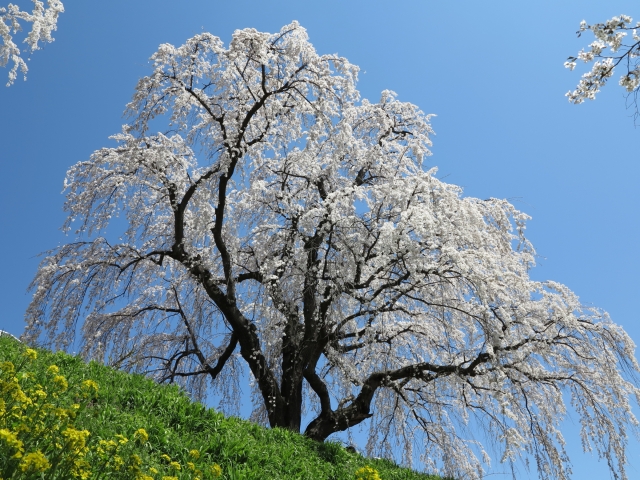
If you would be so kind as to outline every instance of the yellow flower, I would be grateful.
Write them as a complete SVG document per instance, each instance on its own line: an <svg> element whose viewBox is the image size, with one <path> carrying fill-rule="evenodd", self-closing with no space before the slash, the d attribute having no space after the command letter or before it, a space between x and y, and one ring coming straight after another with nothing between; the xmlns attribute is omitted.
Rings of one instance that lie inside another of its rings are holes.
<svg viewBox="0 0 640 480"><path fill-rule="evenodd" d="M381 480L378 471L368 466L366 466L359 469L355 472L356 480Z"/></svg>
<svg viewBox="0 0 640 480"><path fill-rule="evenodd" d="M65 416L70 417L68 418L74 419L76 418L77 412L80 408L80 404L72 404L70 408L65 410Z"/></svg>
<svg viewBox="0 0 640 480"><path fill-rule="evenodd" d="M191 471L195 471L195 466L193 462L187 462L187 466Z"/></svg>
<svg viewBox="0 0 640 480"><path fill-rule="evenodd" d="M87 480L91 474L91 471L89 463L81 459L75 460L71 470L73 475L77 478L79 478L82 480Z"/></svg>
<svg viewBox="0 0 640 480"><path fill-rule="evenodd" d="M169 465L175 469L177 470L181 470L181 464L175 461L171 461Z"/></svg>
<svg viewBox="0 0 640 480"><path fill-rule="evenodd" d="M113 452L117 449L117 443L113 440L100 440L97 449L98 453L104 455L109 454Z"/></svg>
<svg viewBox="0 0 640 480"><path fill-rule="evenodd" d="M141 473L136 476L136 480L154 480L152 476L146 475Z"/></svg>
<svg viewBox="0 0 640 480"><path fill-rule="evenodd" d="M0 370L7 374L11 374L15 372L15 368L12 362L8 361L7 361L0 363Z"/></svg>
<svg viewBox="0 0 640 480"><path fill-rule="evenodd" d="M149 472L154 475L158 473L158 470L153 467L151 467L150 469L149 467Z"/></svg>
<svg viewBox="0 0 640 480"><path fill-rule="evenodd" d="M26 454L23 459L19 466L19 467L23 472L28 471L43 472L50 468L50 465L46 457L38 449L37 451Z"/></svg>
<svg viewBox="0 0 640 480"><path fill-rule="evenodd" d="M189 455L193 458L197 460L200 456L200 452L198 450L194 449L193 449L189 451Z"/></svg>
<svg viewBox="0 0 640 480"><path fill-rule="evenodd" d="M162 480L178 480L178 477L174 476L164 476L163 475Z"/></svg>
<svg viewBox="0 0 640 480"><path fill-rule="evenodd" d="M37 359L37 352L33 349L27 348L24 353L25 358L26 358L29 360L33 360Z"/></svg>
<svg viewBox="0 0 640 480"><path fill-rule="evenodd" d="M43 390L40 388L33 392L33 396L39 398L37 399L42 400L46 399L47 395L47 393Z"/></svg>
<svg viewBox="0 0 640 480"><path fill-rule="evenodd" d="M23 432L28 433L32 430L24 423L20 423L16 428L17 428L17 432Z"/></svg>
<svg viewBox="0 0 640 480"><path fill-rule="evenodd" d="M86 380L81 383L81 387L84 392L90 393L94 393L94 394L98 392L98 385L95 381L91 380Z"/></svg>
<svg viewBox="0 0 640 480"><path fill-rule="evenodd" d="M27 397L25 393L23 391L19 386L15 386L17 387L13 388L12 397L16 402L22 403L28 406L33 405L33 403L31 399Z"/></svg>
<svg viewBox="0 0 640 480"><path fill-rule="evenodd" d="M7 429L0 429L0 440L2 440L17 452L13 456L13 458L21 458L24 451L23 442L18 439L15 433Z"/></svg>
<svg viewBox="0 0 640 480"><path fill-rule="evenodd" d="M117 434L114 436L118 439L118 443L119 443L122 445L126 444L128 441L128 440L125 436L118 434Z"/></svg>
<svg viewBox="0 0 640 480"><path fill-rule="evenodd" d="M68 413L66 409L57 407L51 410L54 416L63 421L68 418Z"/></svg>
<svg viewBox="0 0 640 480"><path fill-rule="evenodd" d="M162 454L161 457L162 458L168 462L171 462L171 458L166 454Z"/></svg>
<svg viewBox="0 0 640 480"><path fill-rule="evenodd" d="M91 433L87 430L77 430L68 426L61 434L66 438L68 448L77 453L83 453L86 445L86 440Z"/></svg>
<svg viewBox="0 0 640 480"><path fill-rule="evenodd" d="M58 367L55 365L50 365L47 370L48 373L54 374L54 375L59 373L59 367Z"/></svg>
<svg viewBox="0 0 640 480"><path fill-rule="evenodd" d="M121 466L124 465L124 461L123 460L119 455L115 455L113 458L113 459L115 466L116 471L119 471Z"/></svg>
<svg viewBox="0 0 640 480"><path fill-rule="evenodd" d="M142 459L139 457L141 456L134 453L131 456L129 459L134 468L136 468L142 465Z"/></svg>
<svg viewBox="0 0 640 480"><path fill-rule="evenodd" d="M58 389L63 392L67 390L68 387L68 383L65 377L61 375L55 375L53 379L53 382Z"/></svg>
<svg viewBox="0 0 640 480"><path fill-rule="evenodd" d="M210 468L212 473L214 477L220 477L222 474L222 470L220 466L216 463L214 463Z"/></svg>
<svg viewBox="0 0 640 480"><path fill-rule="evenodd" d="M139 428L134 434L134 438L141 440L143 443L148 441L149 436L148 435L148 434L144 428Z"/></svg>

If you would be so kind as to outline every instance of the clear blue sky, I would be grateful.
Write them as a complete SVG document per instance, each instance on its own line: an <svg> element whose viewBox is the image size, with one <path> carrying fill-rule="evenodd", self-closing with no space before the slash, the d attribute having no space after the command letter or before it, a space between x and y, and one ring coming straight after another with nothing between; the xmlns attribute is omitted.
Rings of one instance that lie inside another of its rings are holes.
<svg viewBox="0 0 640 480"><path fill-rule="evenodd" d="M204 29L228 42L234 29L249 27L272 32L296 18L306 29L319 53L338 53L362 68L359 85L363 96L376 102L382 89L393 89L401 99L419 105L425 113L436 113L432 163L446 181L463 186L468 196L506 198L533 217L527 229L540 257L532 276L538 280L551 279L567 284L585 303L602 307L639 343L640 331L636 304L640 298L640 202L638 148L640 133L626 109L623 91L614 80L595 101L575 107L567 102L563 93L574 88L582 71L568 72L562 62L592 40L589 36L578 40L574 34L583 18L592 24L625 12L640 21L640 5L637 0L516 2L503 0L493 2L408 0L402 2L346 0L299 1L215 0L113 0L98 2L67 0L54 42L31 56L29 78L9 88L0 87L0 251L2 255L0 282L0 328L19 336L23 329L23 315L30 297L25 291L39 263L37 254L68 240L59 230L63 220L61 188L67 168L109 143L106 137L120 131L123 110L139 77L149 72L147 60L161 42L179 44ZM568 423L565 429L576 479L609 478L605 464L580 453L578 431ZM629 478L640 478L640 442L631 440ZM12 0L25 9L32 5L27 0ZM6 83L6 69L0 71L0 84ZM529 478L522 470L517 478Z"/></svg>

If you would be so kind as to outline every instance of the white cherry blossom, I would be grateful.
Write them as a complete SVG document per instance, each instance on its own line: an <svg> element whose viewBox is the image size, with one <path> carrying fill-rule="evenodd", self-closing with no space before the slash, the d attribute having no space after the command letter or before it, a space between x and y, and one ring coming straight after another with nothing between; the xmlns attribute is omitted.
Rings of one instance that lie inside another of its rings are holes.
<svg viewBox="0 0 640 480"><path fill-rule="evenodd" d="M25 80L28 69L27 65L21 55L21 50L13 40L13 36L22 29L20 22L32 23L31 29L24 41L27 45L30 52L40 49L39 42L43 41L49 43L53 42L52 32L56 30L58 17L64 10L61 0L47 0L47 8L43 2L38 0L33 0L34 7L31 13L20 10L18 6L10 3L7 7L0 7L0 37L3 41L0 45L0 67L4 67L11 61L13 65L9 72L9 80L6 86L12 85L15 81L19 70L23 73Z"/></svg>
<svg viewBox="0 0 640 480"><path fill-rule="evenodd" d="M587 99L593 100L600 90L613 75L616 67L621 66L625 71L618 82L629 94L633 94L633 101L634 105L640 81L640 38L637 33L640 22L633 24L632 18L626 15L610 18L607 22L590 25L583 20L577 33L579 37L585 31L591 31L597 39L589 45L587 50L581 50L576 57L569 57L564 65L571 70L575 69L578 60L587 63L594 62L590 71L585 73L574 91L569 91L566 95L569 101L576 104L582 103ZM631 32L631 42L623 43L629 37L628 32ZM636 103L636 118L638 113Z"/></svg>

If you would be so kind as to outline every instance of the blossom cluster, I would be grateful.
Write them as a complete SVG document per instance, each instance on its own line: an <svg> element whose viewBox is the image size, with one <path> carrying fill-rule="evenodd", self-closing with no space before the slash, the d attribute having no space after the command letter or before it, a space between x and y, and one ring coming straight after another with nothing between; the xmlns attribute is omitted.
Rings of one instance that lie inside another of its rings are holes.
<svg viewBox="0 0 640 480"><path fill-rule="evenodd" d="M196 463L201 457L200 450L193 449L188 452L189 461L184 465L165 454L161 455L156 467L145 468L142 456L150 449L149 435L144 428L138 428L130 438L120 434L111 439L101 439L77 425L77 420L89 402L98 398L99 385L88 378L77 385L71 384L55 364L49 365L41 379L33 371L23 371L38 358L37 350L26 348L19 364L9 361L0 361L0 480L12 478L83 479L97 478L98 472L109 472L113 478L134 478L138 480L176 480L180 479L201 480L217 478L222 475L222 468L216 463L203 465Z"/></svg>
<svg viewBox="0 0 640 480"><path fill-rule="evenodd" d="M5 67L10 60L14 63L9 73L9 82L5 85L9 86L16 81L18 69L26 76L28 69L27 65L21 55L20 49L13 40L12 35L21 30L20 21L32 24L32 28L24 41L32 52L39 49L39 42L44 41L49 43L53 42L52 32L56 30L58 17L64 10L61 0L47 0L48 7L46 9L42 1L33 0L34 6L32 13L21 11L18 6L11 4L6 7L0 7L0 37L2 41L0 45L0 67Z"/></svg>
<svg viewBox="0 0 640 480"><path fill-rule="evenodd" d="M566 94L570 102L578 104L587 99L594 99L600 89L614 73L615 67L624 62L627 66L627 71L620 79L619 83L628 92L632 92L637 89L640 84L640 66L637 59L640 58L640 36L637 31L640 26L640 21L632 26L632 18L626 15L612 18L603 23L591 25L582 20L578 33L579 37L584 31L591 31L597 39L585 49L581 50L576 57L569 57L564 65L571 70L575 68L578 60L587 63L594 62L591 70L583 75L576 89ZM623 43L628 34L629 30L634 43L628 44ZM604 53L607 48L611 51L611 56Z"/></svg>

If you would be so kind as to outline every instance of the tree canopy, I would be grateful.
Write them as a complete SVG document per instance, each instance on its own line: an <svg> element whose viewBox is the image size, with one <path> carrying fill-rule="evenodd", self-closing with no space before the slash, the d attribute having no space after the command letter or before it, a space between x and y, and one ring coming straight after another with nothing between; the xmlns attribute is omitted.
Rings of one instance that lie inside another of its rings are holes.
<svg viewBox="0 0 640 480"><path fill-rule="evenodd" d="M304 433L317 440L369 421L368 452L390 456L396 443L403 447L406 463L420 457L426 467L451 475L479 478L489 454L498 448L503 463L530 454L542 478L567 479L569 464L560 427L568 401L581 418L583 447L592 448L624 479L626 436L637 427L630 400L640 398L633 340L600 309L582 306L577 296L561 284L530 279L536 253L524 234L528 217L505 200L464 197L460 187L440 181L428 163L432 132L430 116L386 90L376 104L360 97L356 87L358 68L337 55L318 55L301 26L294 22L273 35L250 29L235 31L228 47L210 33L196 35L181 46L162 44L152 58L153 72L139 81L126 111L131 121L113 138L118 145L101 149L69 169L65 182L67 219L64 226L76 239L47 253L32 284L34 294L23 339L60 348L79 348L82 356L183 385L198 399L212 389L226 407L239 401L241 379L248 374L254 397L253 419Z"/></svg>

